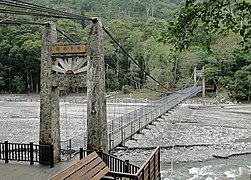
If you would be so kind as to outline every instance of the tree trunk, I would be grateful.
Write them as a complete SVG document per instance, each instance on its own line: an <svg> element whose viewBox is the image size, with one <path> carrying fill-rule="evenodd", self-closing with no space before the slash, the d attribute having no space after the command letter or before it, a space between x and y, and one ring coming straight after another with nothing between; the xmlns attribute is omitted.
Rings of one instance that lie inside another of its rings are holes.
<svg viewBox="0 0 251 180"><path fill-rule="evenodd" d="M34 92L34 86L33 77L31 73L30 77L31 91Z"/></svg>

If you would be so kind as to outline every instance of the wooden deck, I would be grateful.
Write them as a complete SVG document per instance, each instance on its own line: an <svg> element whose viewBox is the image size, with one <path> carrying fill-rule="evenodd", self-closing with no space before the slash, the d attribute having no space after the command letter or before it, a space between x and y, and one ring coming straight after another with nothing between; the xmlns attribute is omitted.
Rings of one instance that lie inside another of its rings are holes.
<svg viewBox="0 0 251 180"><path fill-rule="evenodd" d="M87 157L82 159L76 163L64 170L49 179L52 180L65 180L69 179L80 180L98 180L105 176L109 171L109 169L103 161L98 155L96 152L92 152L92 153L87 156Z"/></svg>

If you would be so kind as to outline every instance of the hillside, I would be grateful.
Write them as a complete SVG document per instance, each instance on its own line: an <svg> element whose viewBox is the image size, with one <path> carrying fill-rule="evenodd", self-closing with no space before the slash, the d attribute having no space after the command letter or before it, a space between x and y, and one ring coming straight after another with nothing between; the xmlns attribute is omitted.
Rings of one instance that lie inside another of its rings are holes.
<svg viewBox="0 0 251 180"><path fill-rule="evenodd" d="M42 3L47 6L52 7L74 13L79 14L92 15L100 17L107 21L118 18L131 18L142 19L146 20L148 17L152 17L166 19L170 19L174 10L178 7L181 1L177 0L160 0L156 1L152 0L130 0L126 1L122 0L106 0L102 1L96 0L46 0ZM40 4L42 2L37 0L32 1Z"/></svg>
<svg viewBox="0 0 251 180"><path fill-rule="evenodd" d="M226 33L214 33L216 30L208 34L209 28L199 20L194 19L198 23L191 26L191 34L188 32L182 35L184 28L189 20L184 18L184 24L176 29L170 29L177 20L179 13L174 16L174 12L181 8L180 15L185 17L186 13L194 12L194 10L186 11L185 1L171 0L160 0L156 1L150 0L115 0L109 1L107 0L100 2L96 0L48 0L41 1L35 0L30 0L30 2L72 13L84 15L90 17L100 17L104 26L135 60L136 62L148 72L159 82L169 89L180 88L187 84L189 85L193 84L190 78L195 66L200 70L204 65L206 73L206 82L216 87L218 91L223 91L225 95L230 98L242 101L250 102L251 98L251 75L250 64L251 55L241 43L241 37L239 31L230 31ZM2 24L0 28L0 92L17 92L21 93L30 92L35 92L39 90L40 70L41 27L32 25L13 26ZM107 91L121 90L128 92L144 87L152 89L157 88L156 83L150 78L146 77L143 71L134 64L128 60L128 57L112 43L111 39L105 36L105 62L111 67L123 74L131 78L131 80L126 79L117 72L111 69L107 69L106 74L106 85ZM86 42L88 38L88 30L89 22L85 21L73 21L64 19L46 18L11 15L0 13L0 19L17 19L42 22L49 21L55 21L58 28L62 30L77 42ZM172 50L177 44L186 47L182 52ZM66 42L69 40L58 34L58 42ZM12 8L0 4L1 8L5 9L14 10ZM215 22L213 18L207 17L206 22ZM168 41L176 37L180 38L180 41ZM171 33L163 41L163 36L171 31ZM218 18L216 22L222 22ZM251 44L247 41L245 45ZM236 22L240 23L237 17ZM246 34L249 34L246 27ZM231 24L227 28L231 29Z"/></svg>

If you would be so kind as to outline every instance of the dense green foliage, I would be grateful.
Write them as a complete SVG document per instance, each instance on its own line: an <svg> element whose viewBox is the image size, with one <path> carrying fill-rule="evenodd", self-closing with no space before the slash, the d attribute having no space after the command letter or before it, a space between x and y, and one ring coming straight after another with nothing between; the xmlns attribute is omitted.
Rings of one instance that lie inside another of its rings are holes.
<svg viewBox="0 0 251 180"><path fill-rule="evenodd" d="M223 89L227 89L230 97L243 101L250 101L251 95L251 63L250 59L251 35L251 0L239 0L235 1L223 0L187 0L184 5L175 15L173 19L169 23L167 32L161 34L160 40L166 43L172 43L177 51L186 51L182 54L191 54L187 52L188 49L191 53L193 59L200 59L200 64L205 66L207 76L207 81L215 84L219 90Z"/></svg>
<svg viewBox="0 0 251 180"><path fill-rule="evenodd" d="M196 1L164 0L155 1L151 0L106 0L102 1L92 0L47 0L43 1L31 0L29 2L36 3L76 14L101 17L103 24L114 37L130 54L137 62L141 66L162 84L169 88L181 88L189 81L195 66L199 69L205 66L207 83L215 85L219 90L224 89L228 90L230 97L243 101L250 101L251 87L251 54L247 50L250 44L250 11L251 7L249 1L205 0ZM0 92L35 92L40 79L40 61L41 33L42 27L31 25L14 26L0 24ZM148 77L113 43L109 37L105 35L105 62L109 65L106 69L106 82L108 91L123 89L126 93L132 89L145 87L157 89L158 85ZM24 19L35 21L46 21L51 20L56 22L58 28L65 32L76 41L87 42L89 21L77 21L32 17L24 17L0 14L1 18ZM64 42L68 40L62 36L58 35L58 42ZM132 79L130 80L121 75L121 73ZM177 9L181 10L174 14ZM114 72L113 68L119 70Z"/></svg>
<svg viewBox="0 0 251 180"><path fill-rule="evenodd" d="M36 3L68 12L90 16L100 16L104 25L127 51L131 54L136 61L150 73L153 73L154 77L162 83L168 86L173 81L169 74L172 69L172 63L168 47L156 41L153 37L162 31L167 27L167 21L159 18L171 19L171 11L179 5L177 0L164 1L164 0L156 2L154 1L135 0L125 1L121 0L105 1L67 0L68 1L56 0L40 1L34 0L31 3ZM39 84L40 68L39 70L40 60L41 36L42 27L31 25L27 25L15 26L2 24L0 27L0 50L1 54L0 65L0 84L1 92L7 91L12 92L34 92ZM105 36L105 62L133 80L132 81L127 79L111 69L107 68L107 90L113 90L122 89L123 85L132 86L130 89L138 87L142 87L146 80L145 74L132 62L128 58L117 46L112 43L111 39ZM49 20L56 21L57 27L66 33L77 42L86 42L88 38L88 26L90 22L85 22L57 19L7 15L1 15L2 19L8 18L11 19L24 19L30 21L40 21L44 22ZM58 34L58 42L66 42L67 39ZM156 83L149 81L152 87L156 87ZM159 61L162 65L158 66Z"/></svg>

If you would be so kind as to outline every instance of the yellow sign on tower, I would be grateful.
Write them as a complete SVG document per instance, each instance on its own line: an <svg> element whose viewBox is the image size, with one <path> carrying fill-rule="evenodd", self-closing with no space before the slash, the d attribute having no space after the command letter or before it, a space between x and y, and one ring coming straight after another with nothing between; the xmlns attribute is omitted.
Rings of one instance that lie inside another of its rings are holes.
<svg viewBox="0 0 251 180"><path fill-rule="evenodd" d="M51 53L54 54L85 54L86 52L86 45L82 44L67 44L65 45L53 45L51 48Z"/></svg>

